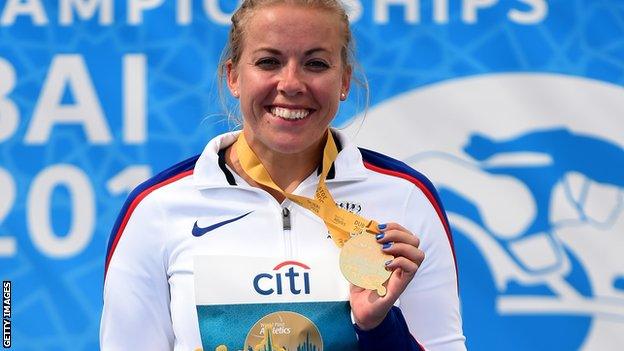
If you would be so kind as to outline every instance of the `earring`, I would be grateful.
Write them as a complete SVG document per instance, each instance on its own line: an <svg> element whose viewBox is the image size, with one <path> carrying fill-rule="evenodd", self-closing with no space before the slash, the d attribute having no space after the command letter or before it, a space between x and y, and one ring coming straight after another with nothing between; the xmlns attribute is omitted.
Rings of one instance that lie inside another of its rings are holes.
<svg viewBox="0 0 624 351"><path fill-rule="evenodd" d="M233 93L233 95L235 98L239 98L239 94L238 90L234 90Z"/></svg>
<svg viewBox="0 0 624 351"><path fill-rule="evenodd" d="M342 92L340 95L340 96L342 100L346 100L346 93Z"/></svg>

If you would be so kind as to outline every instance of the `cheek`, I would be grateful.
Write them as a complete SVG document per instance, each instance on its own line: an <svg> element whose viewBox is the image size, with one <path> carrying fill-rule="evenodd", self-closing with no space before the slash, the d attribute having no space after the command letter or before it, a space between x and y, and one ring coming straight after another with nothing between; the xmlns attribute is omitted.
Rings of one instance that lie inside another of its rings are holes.
<svg viewBox="0 0 624 351"><path fill-rule="evenodd" d="M262 88L267 85L268 78L266 74L262 72L258 72L251 67L244 67L240 72L238 82L239 80L239 89L248 93L252 93Z"/></svg>
<svg viewBox="0 0 624 351"><path fill-rule="evenodd" d="M324 110L325 110L331 115L335 114L338 108L340 102L339 97L339 92L334 89L329 89L325 88L324 90L321 90L317 96L317 100L322 104Z"/></svg>
<svg viewBox="0 0 624 351"><path fill-rule="evenodd" d="M323 101L326 105L334 105L338 103L340 94L342 87L341 81L334 78L330 79L324 79L314 83L314 90L318 99Z"/></svg>
<svg viewBox="0 0 624 351"><path fill-rule="evenodd" d="M250 110L256 110L263 109L263 102L266 101L271 93L271 87L266 80L251 78L247 78L246 80L241 82L240 89L241 96L239 102L240 100L241 109L249 111Z"/></svg>

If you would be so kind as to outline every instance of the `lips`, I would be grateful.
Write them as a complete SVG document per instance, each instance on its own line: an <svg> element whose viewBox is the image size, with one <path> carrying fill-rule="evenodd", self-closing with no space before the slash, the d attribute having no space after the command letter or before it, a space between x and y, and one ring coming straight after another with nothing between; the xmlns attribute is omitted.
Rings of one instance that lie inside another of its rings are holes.
<svg viewBox="0 0 624 351"><path fill-rule="evenodd" d="M314 110L305 108L297 108L278 106L270 106L268 109L271 114L282 119L295 121L296 120L300 120L306 118Z"/></svg>

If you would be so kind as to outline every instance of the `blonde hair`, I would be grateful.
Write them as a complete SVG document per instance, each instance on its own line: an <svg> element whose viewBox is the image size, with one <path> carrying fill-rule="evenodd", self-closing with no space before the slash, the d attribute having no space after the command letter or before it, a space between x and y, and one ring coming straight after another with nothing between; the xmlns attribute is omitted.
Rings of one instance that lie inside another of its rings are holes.
<svg viewBox="0 0 624 351"><path fill-rule="evenodd" d="M219 67L221 74L225 73L225 65L229 60L236 66L241 56L246 24L255 11L262 8L280 4L287 4L324 10L337 15L343 27L343 44L341 54L344 66L351 64L353 54L352 37L349 25L349 20L345 9L339 0L244 0L240 6L231 17L232 24L230 29L228 41L224 50Z"/></svg>

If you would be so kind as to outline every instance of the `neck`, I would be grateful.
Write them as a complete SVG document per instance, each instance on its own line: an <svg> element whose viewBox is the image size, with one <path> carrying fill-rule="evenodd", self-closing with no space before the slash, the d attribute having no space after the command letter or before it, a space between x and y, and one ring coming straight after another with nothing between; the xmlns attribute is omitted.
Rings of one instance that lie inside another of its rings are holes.
<svg viewBox="0 0 624 351"><path fill-rule="evenodd" d="M268 148L256 139L245 134L246 139L249 145L273 180L281 189L287 192L291 192L295 190L299 184L311 174L321 164L325 138L321 139L318 143L298 153L282 153ZM279 201L283 201L284 197L281 193L258 184L249 177L243 170L239 163L235 148L231 147L226 151L226 161L235 171L240 176L253 186L262 188L270 193Z"/></svg>

